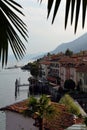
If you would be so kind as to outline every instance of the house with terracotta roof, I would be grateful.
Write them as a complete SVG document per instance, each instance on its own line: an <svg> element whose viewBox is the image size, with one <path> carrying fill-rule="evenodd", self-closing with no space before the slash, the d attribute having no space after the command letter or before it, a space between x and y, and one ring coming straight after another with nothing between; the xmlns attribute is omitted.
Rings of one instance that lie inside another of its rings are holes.
<svg viewBox="0 0 87 130"><path fill-rule="evenodd" d="M77 82L76 73L76 65L77 63L75 59L67 56L63 57L62 57L59 62L60 62L60 72L61 84L62 88L64 85L65 80L71 79L76 83Z"/></svg>
<svg viewBox="0 0 87 130"><path fill-rule="evenodd" d="M6 130L38 130L38 128L33 125L35 122L35 120L34 119L30 117L31 118L27 117L24 117L22 113L23 111L27 109L26 104L27 104L27 100L23 101L10 105L0 109L0 110L5 112L6 116Z"/></svg>
<svg viewBox="0 0 87 130"><path fill-rule="evenodd" d="M83 52L78 54L74 54L70 57L71 56L59 55L52 55L51 54L50 59L46 57L46 59L44 58L42 63L40 63L42 66L42 71L43 77L49 81L50 82L56 84L58 83L58 78L60 78L60 86L63 87L64 87L64 82L69 79L72 79L75 83L77 87L79 83L81 80L82 85L80 85L81 91L87 91L87 72L86 67L87 69L86 65L87 67L87 50L85 53L85 50L83 54Z"/></svg>
<svg viewBox="0 0 87 130"><path fill-rule="evenodd" d="M23 111L28 109L27 105L28 101L29 100L26 100L19 102L5 107L0 109L1 111L5 111L6 117L6 130L36 130L40 129L38 127L38 125L35 125L36 123L35 117L24 117L23 112ZM78 124L83 122L83 120L82 119L78 120L78 121L77 123L77 119L73 116L74 115L68 112L66 107L65 106L65 105L52 102L52 104L55 108L56 112L55 116L54 116L51 118L45 118L43 121L43 130L63 130L68 127L69 127L74 124L78 123Z"/></svg>
<svg viewBox="0 0 87 130"><path fill-rule="evenodd" d="M78 57L73 58L75 57L72 58L68 56L60 55L55 55L51 56L51 59L46 61L44 59L42 63L41 61L40 64L42 67L43 73L41 74L44 74L48 81L53 83L58 84L59 77L61 80L61 85L63 88L65 80L70 79L74 80L76 83L77 78L76 80L76 66L77 62L76 58ZM49 62L49 67L47 67L47 63ZM48 68L50 69L47 69Z"/></svg>
<svg viewBox="0 0 87 130"><path fill-rule="evenodd" d="M49 68L51 68L49 70L47 79L48 81L59 85L60 83L60 62L59 62L62 57L64 57L64 54L60 53L59 54L51 56L50 64Z"/></svg>

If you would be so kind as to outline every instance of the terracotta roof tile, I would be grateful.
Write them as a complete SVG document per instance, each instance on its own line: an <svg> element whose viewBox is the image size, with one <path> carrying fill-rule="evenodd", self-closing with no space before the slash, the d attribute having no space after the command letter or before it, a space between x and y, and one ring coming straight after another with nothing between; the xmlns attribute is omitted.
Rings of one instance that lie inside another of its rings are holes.
<svg viewBox="0 0 87 130"><path fill-rule="evenodd" d="M54 107L56 111L55 117L54 115L53 118L50 119L46 118L48 119L44 119L44 125L47 129L48 126L49 130L63 130L68 127L75 123L73 119L73 115L69 113L68 112L66 107L65 106L65 105L52 102L52 104ZM24 100L24 101L19 102L12 105L8 106L5 107L0 109L0 110L4 111L7 110L19 113L23 112L24 109L25 111L28 107L27 106L28 100ZM77 123L82 122L82 120L77 120Z"/></svg>
<svg viewBox="0 0 87 130"><path fill-rule="evenodd" d="M2 108L0 110L5 111L6 110L13 111L19 113L23 112L22 111L27 109L28 108L27 105L28 100L26 100L16 103L13 104Z"/></svg>
<svg viewBox="0 0 87 130"><path fill-rule="evenodd" d="M72 125L73 123L74 125L73 115L69 113L68 112L66 107L64 106L66 105L62 105L61 103L61 105L57 103L53 103L53 105L56 109L56 111L57 111L55 116L53 118L49 119L46 120L46 126L45 127L49 128L51 130L63 130L68 127Z"/></svg>
<svg viewBox="0 0 87 130"><path fill-rule="evenodd" d="M40 64L50 65L50 62L48 61L44 61L40 62Z"/></svg>

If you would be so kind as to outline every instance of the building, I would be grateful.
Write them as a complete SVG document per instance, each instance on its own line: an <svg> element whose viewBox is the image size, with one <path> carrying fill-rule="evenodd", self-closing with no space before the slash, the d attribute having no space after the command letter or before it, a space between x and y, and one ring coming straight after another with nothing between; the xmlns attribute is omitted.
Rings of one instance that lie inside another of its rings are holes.
<svg viewBox="0 0 87 130"><path fill-rule="evenodd" d="M79 65L79 67L77 68L77 72L78 84L79 89L84 92L87 92L87 65L83 64Z"/></svg>
<svg viewBox="0 0 87 130"><path fill-rule="evenodd" d="M46 56L46 58L44 57L43 61L40 63L42 72L42 78L48 80L48 81L57 85L60 85L63 89L65 81L69 79L72 79L75 83L77 87L80 82L81 81L83 85L79 86L82 88L79 90L87 92L87 72L86 68L87 64L87 51L83 51L85 52L81 52L77 54L73 54L72 56L66 56L63 54L51 55L50 58Z"/></svg>
<svg viewBox="0 0 87 130"><path fill-rule="evenodd" d="M66 56L64 57L62 57L59 62L60 62L60 72L61 84L62 88L64 86L64 82L67 80L71 79L76 83L77 82L76 73L76 66L77 62L75 61L76 60L70 57Z"/></svg>
<svg viewBox="0 0 87 130"><path fill-rule="evenodd" d="M57 84L58 84L59 72L59 65L60 67L58 60L59 59L52 59L50 62L50 66L49 67L50 69L49 70L47 79L51 82Z"/></svg>
<svg viewBox="0 0 87 130"><path fill-rule="evenodd" d="M41 61L39 67L39 73L40 77L44 80L45 78L46 80L48 75L49 69L50 61Z"/></svg>
<svg viewBox="0 0 87 130"><path fill-rule="evenodd" d="M36 121L32 118L26 117L24 117L22 113L23 111L23 110L27 109L26 105L27 101L28 100L24 101L23 101L10 105L0 109L0 110L5 112L6 116L6 130L38 130L38 128L33 125L35 122Z"/></svg>
<svg viewBox="0 0 87 130"><path fill-rule="evenodd" d="M36 121L34 117L33 118L31 117L24 117L23 112L23 111L28 109L27 105L28 101L29 100L25 100L20 102L19 102L5 107L0 109L0 110L5 112L6 116L6 130L38 130L39 128L37 126L35 121ZM76 123L77 123L75 116L74 116L70 113L68 111L66 107L65 106L65 105L52 102L52 104L54 107L56 112L55 116L54 116L51 118L45 118L43 121L43 130L63 130L68 127ZM82 122L82 119L80 119L80 122L79 120L78 124Z"/></svg>

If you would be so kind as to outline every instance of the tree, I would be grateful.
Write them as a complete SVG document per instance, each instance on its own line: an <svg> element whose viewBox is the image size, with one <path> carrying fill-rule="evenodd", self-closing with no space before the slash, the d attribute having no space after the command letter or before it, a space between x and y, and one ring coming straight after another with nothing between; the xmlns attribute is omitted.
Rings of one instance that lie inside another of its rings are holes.
<svg viewBox="0 0 87 130"><path fill-rule="evenodd" d="M37 119L39 124L39 130L42 130L43 128L43 118L46 117L53 115L54 111L54 109L52 105L51 106L51 101L50 100L46 95L42 95L39 99L34 97L30 97L29 100L28 104L27 105L29 109L25 110L24 113L25 116L29 116L29 117L34 115L35 113L37 115ZM37 125L36 123L35 125Z"/></svg>
<svg viewBox="0 0 87 130"><path fill-rule="evenodd" d="M75 82L71 79L67 80L66 80L64 84L64 88L68 89L69 90L74 90L76 85L75 86Z"/></svg>
<svg viewBox="0 0 87 130"><path fill-rule="evenodd" d="M74 53L69 49L68 48L65 52L66 57L67 56L70 56Z"/></svg>
<svg viewBox="0 0 87 130"><path fill-rule="evenodd" d="M0 59L2 62L2 67L5 64L7 64L8 56L8 51L9 43L15 56L17 60L23 58L23 57L25 53L26 48L22 41L20 37L20 35L26 40L27 42L27 36L28 38L26 24L23 22L17 14L18 13L22 15L24 15L21 10L22 7L19 4L12 0L0 0ZM17 34L21 34L19 35Z"/></svg>
<svg viewBox="0 0 87 130"><path fill-rule="evenodd" d="M50 52L48 52L47 55L48 57L51 56Z"/></svg>
<svg viewBox="0 0 87 130"><path fill-rule="evenodd" d="M39 69L38 62L33 62L35 63L31 63L30 70L31 75L35 77L36 79L39 74Z"/></svg>

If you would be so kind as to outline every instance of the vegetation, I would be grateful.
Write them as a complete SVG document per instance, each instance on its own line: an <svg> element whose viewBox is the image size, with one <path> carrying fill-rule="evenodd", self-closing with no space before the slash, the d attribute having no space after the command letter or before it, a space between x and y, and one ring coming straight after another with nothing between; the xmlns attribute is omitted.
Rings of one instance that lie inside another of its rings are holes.
<svg viewBox="0 0 87 130"><path fill-rule="evenodd" d="M80 109L78 105L76 103L72 98L72 97L67 94L66 94L60 99L59 103L61 104L65 104L65 105L70 113L71 113L78 116L81 115Z"/></svg>
<svg viewBox="0 0 87 130"><path fill-rule="evenodd" d="M23 58L23 57L25 53L26 48L24 44L23 43L23 39L21 40L20 36L26 40L27 42L27 29L26 24L22 21L23 20L19 18L17 14L20 14L24 16L24 15L21 10L22 7L19 4L12 0L0 0L0 60L2 60L2 67L5 64L7 64L8 56L8 51L9 43L15 56L17 60Z"/></svg>
<svg viewBox="0 0 87 130"><path fill-rule="evenodd" d="M39 61L41 59L38 59L38 60L33 62L33 63L30 62L22 67L21 68L21 69L28 70L30 71L31 75L35 77L36 78L39 74Z"/></svg>
<svg viewBox="0 0 87 130"><path fill-rule="evenodd" d="M32 116L36 115L37 117L38 123L39 123L39 130L42 130L43 126L42 123L43 125L43 118L52 116L54 112L54 109L52 105L51 106L51 101L50 100L46 95L42 95L39 99L34 97L30 97L29 100L28 104L27 105L29 109L24 111L24 115L27 116ZM37 127L38 124L35 124Z"/></svg>
<svg viewBox="0 0 87 130"><path fill-rule="evenodd" d="M87 9L86 11L87 4L87 0L66 0L66 4L65 8L66 6L65 17L65 27L66 29L67 25L69 13L71 10L71 19L70 17L71 21L71 26L73 23L74 15L75 17L75 31L76 33L79 18L80 10L80 6L82 5L82 26L84 29L85 21L86 13ZM53 23L58 10L61 2L63 1L61 0L55 0L57 1L53 0L48 0L48 16L47 16L48 18L52 9L53 4L54 6L54 10L53 14L52 23ZM55 2L55 6L54 4ZM82 1L82 4L81 3Z"/></svg>
<svg viewBox="0 0 87 130"><path fill-rule="evenodd" d="M85 117L84 119L84 123L86 124L87 127L87 117Z"/></svg>
<svg viewBox="0 0 87 130"><path fill-rule="evenodd" d="M39 74L39 66L38 62L34 62L30 64L30 71L31 75L35 77L36 79Z"/></svg>
<svg viewBox="0 0 87 130"><path fill-rule="evenodd" d="M69 90L74 90L76 85L75 86L75 82L71 79L67 80L66 80L64 84L64 88L68 89Z"/></svg>
<svg viewBox="0 0 87 130"><path fill-rule="evenodd" d="M69 49L67 49L65 53L66 56L72 56L73 55L73 51L72 51Z"/></svg>

